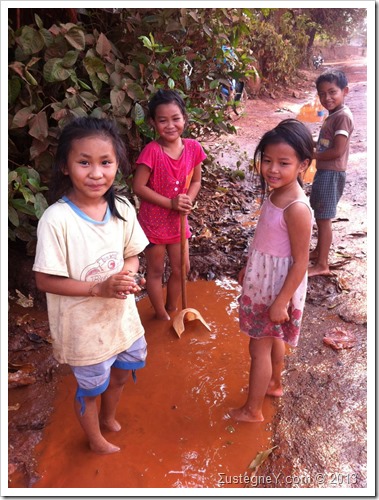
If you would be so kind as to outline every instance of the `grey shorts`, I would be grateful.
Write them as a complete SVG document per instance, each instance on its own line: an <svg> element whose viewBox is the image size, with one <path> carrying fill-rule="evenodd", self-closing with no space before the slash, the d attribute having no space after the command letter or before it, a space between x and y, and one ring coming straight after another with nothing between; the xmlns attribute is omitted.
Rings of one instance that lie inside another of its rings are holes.
<svg viewBox="0 0 379 500"><path fill-rule="evenodd" d="M346 180L346 171L317 170L313 181L311 194L310 197L310 204L314 211L315 219L332 219L336 217L337 205L342 195Z"/></svg>
<svg viewBox="0 0 379 500"><path fill-rule="evenodd" d="M109 359L100 363L86 366L70 366L78 383L78 386L75 397L81 404L81 414L84 414L85 408L84 397L96 396L102 394L108 387L110 379L111 367L127 370L132 370L132 375L135 382L136 379L135 370L144 367L147 353L147 345L144 335L138 339L126 350L118 354L113 356Z"/></svg>

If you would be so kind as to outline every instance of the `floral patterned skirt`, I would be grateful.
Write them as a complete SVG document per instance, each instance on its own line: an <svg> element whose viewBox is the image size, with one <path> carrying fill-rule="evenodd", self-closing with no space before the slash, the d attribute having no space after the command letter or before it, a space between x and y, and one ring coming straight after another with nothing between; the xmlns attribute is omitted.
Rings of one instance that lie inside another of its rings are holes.
<svg viewBox="0 0 379 500"><path fill-rule="evenodd" d="M272 322L269 317L269 309L282 287L292 263L292 257L277 257L262 253L253 248L250 252L241 294L239 298L239 318L241 331L247 334L252 338L273 337L281 339L290 345L296 347L298 342L307 288L307 273L305 273L303 280L295 292L288 306L289 321L279 325Z"/></svg>

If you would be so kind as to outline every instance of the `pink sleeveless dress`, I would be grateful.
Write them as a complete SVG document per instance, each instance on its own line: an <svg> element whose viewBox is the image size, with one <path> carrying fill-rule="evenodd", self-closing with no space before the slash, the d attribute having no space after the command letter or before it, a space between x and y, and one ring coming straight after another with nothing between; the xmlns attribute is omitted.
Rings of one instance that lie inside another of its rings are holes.
<svg viewBox="0 0 379 500"><path fill-rule="evenodd" d="M261 213L254 236L249 248L247 266L242 288L242 293L239 299L239 317L241 331L253 338L274 337L282 340L292 346L297 346L298 342L307 288L307 274L306 272L301 283L293 295L288 306L289 320L283 324L278 325L269 320L269 309L282 287L292 263L290 242L286 223L284 219L284 210L294 203L305 203L312 214L312 210L306 200L296 200L283 209L275 206L268 197L263 204Z"/></svg>

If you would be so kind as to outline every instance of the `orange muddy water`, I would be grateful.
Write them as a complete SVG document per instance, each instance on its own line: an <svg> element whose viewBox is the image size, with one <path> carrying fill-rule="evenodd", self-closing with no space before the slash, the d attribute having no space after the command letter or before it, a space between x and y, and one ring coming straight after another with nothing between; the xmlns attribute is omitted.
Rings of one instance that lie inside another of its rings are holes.
<svg viewBox="0 0 379 500"><path fill-rule="evenodd" d="M34 488L199 488L245 487L230 482L245 472L258 453L271 447L271 420L275 411L274 399L267 396L264 407L265 423L236 423L229 418L228 409L243 404L248 380L249 361L248 338L239 331L237 305L239 288L234 281L198 281L188 283L188 304L199 311L211 327L211 333L197 320L186 323L186 329L179 340L170 322L155 321L148 297L139 301L138 306L146 332L148 355L146 367L138 371L136 384L130 379L125 387L117 416L122 428L120 432L106 434L107 439L121 447L121 451L113 455L99 456L89 451L82 431L74 415L73 400L76 384L72 374L65 375L60 383L51 420L36 451L40 480L34 484ZM19 487L13 482L12 487Z"/></svg>

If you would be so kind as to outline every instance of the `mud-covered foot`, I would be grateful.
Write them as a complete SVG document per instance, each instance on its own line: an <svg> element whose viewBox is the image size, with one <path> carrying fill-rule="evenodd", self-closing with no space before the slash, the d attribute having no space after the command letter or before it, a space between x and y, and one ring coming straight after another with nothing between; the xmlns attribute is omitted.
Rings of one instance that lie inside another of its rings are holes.
<svg viewBox="0 0 379 500"><path fill-rule="evenodd" d="M103 455L108 454L112 454L117 452L120 451L120 447L117 446L110 443L104 439L100 441L95 443L91 443L89 444L91 451L97 454Z"/></svg>
<svg viewBox="0 0 379 500"><path fill-rule="evenodd" d="M236 409L230 409L228 413L234 420L244 422L260 422L264 421L264 418L262 412L252 412L243 407L240 408Z"/></svg>
<svg viewBox="0 0 379 500"><path fill-rule="evenodd" d="M116 420L102 420L100 417L100 426L102 430L114 432L118 432L121 430L121 426L119 422Z"/></svg>
<svg viewBox="0 0 379 500"><path fill-rule="evenodd" d="M318 264L316 264L316 265L308 267L308 277L312 276L323 275L329 276L332 274L328 266L325 267Z"/></svg>
<svg viewBox="0 0 379 500"><path fill-rule="evenodd" d="M283 387L280 385L275 385L270 383L267 390L266 395L272 396L275 397L279 397L283 396Z"/></svg>
<svg viewBox="0 0 379 500"><path fill-rule="evenodd" d="M170 315L168 313L164 314L157 314L159 313L155 314L154 319L156 319L162 321L170 321Z"/></svg>

